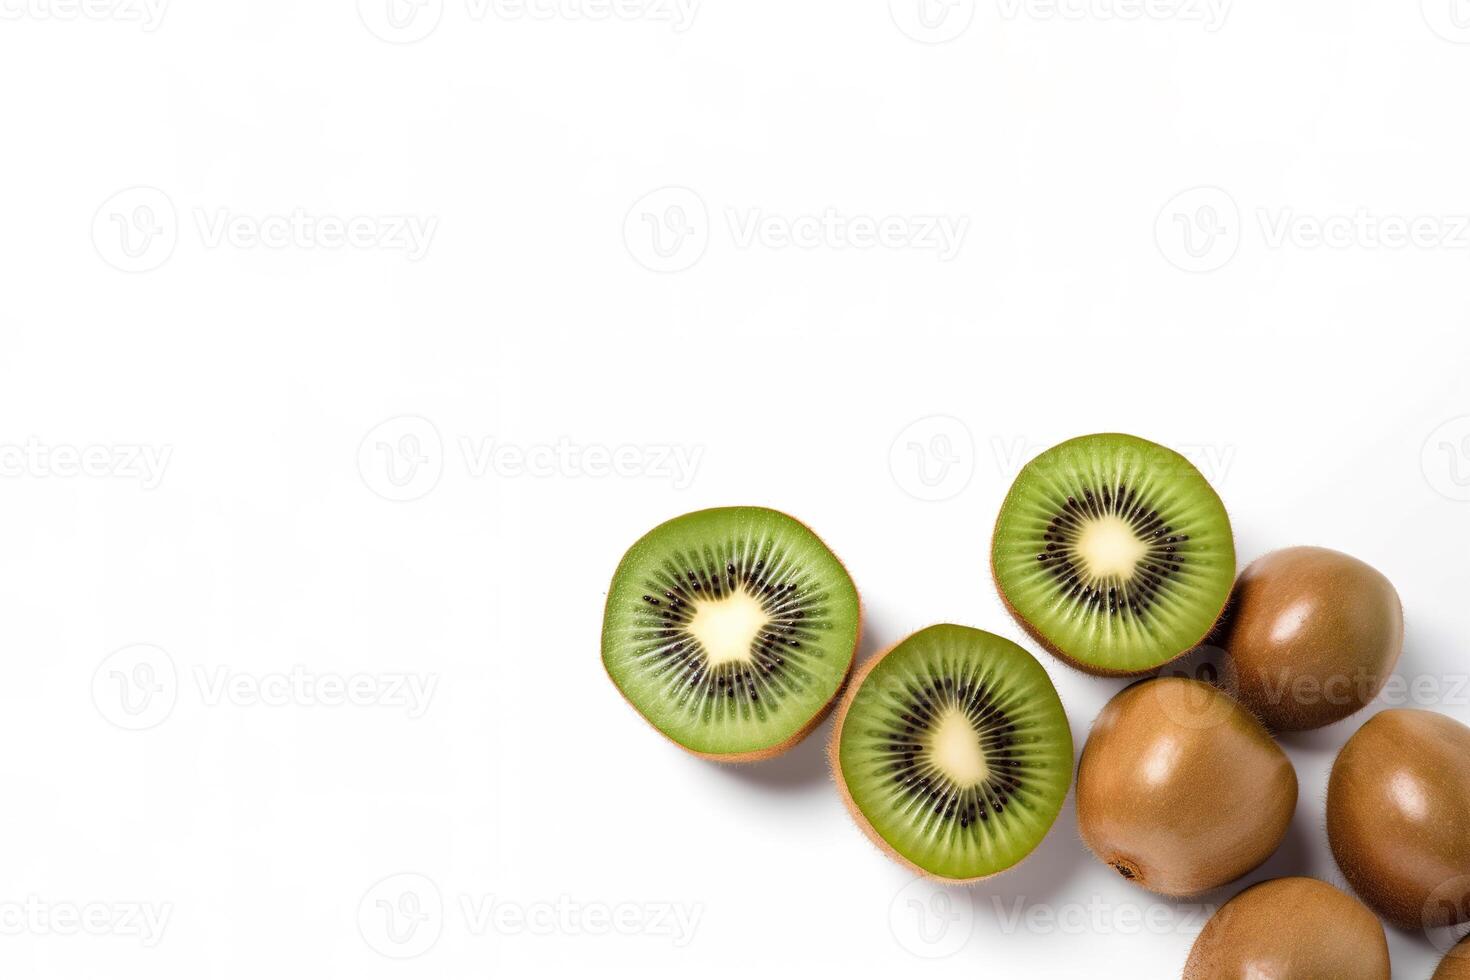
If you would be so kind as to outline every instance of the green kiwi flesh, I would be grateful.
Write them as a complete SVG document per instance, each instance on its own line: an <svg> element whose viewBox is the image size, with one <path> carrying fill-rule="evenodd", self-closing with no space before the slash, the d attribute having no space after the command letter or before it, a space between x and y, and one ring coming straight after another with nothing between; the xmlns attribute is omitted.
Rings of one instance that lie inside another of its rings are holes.
<svg viewBox="0 0 1470 980"><path fill-rule="evenodd" d="M1131 435L1099 434L1075 438L1045 451L1023 468L1004 500L993 535L991 565L997 586L1012 615L1045 647L1081 669L1098 674L1124 676L1148 672L1191 650L1208 635L1228 601L1235 573L1235 552L1230 523L1220 498L1196 468L1176 452Z"/></svg>
<svg viewBox="0 0 1470 980"><path fill-rule="evenodd" d="M1067 717L1049 676L1033 656L1011 641L980 630L954 625L935 625L919 631L864 665L840 706L830 750L834 772L845 802L861 828L885 851L924 875L951 881L973 881L1004 871L1024 859L1044 838L1058 814L1071 784L1072 740Z"/></svg>
<svg viewBox="0 0 1470 980"><path fill-rule="evenodd" d="M809 528L781 512L758 507L727 507L689 513L654 528L631 547L617 567L608 594L602 634L604 668L621 693L653 727L690 752L731 762L766 758L792 746L820 721L842 689L854 660L860 625L860 603L854 584L842 564Z"/></svg>

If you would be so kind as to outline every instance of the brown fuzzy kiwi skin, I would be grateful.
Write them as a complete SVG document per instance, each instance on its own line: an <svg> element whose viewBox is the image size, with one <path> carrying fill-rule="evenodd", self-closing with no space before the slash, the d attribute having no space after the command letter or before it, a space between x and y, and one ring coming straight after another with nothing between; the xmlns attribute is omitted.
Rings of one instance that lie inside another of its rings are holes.
<svg viewBox="0 0 1470 980"><path fill-rule="evenodd" d="M989 563L992 581L1004 607L1014 620L1036 643L1070 667L1092 676L1112 678L1129 678L1147 676L1184 657L1210 639L1218 630L1230 600L1229 592L1212 620L1209 628L1182 650L1166 660L1149 667L1130 670L1118 670L1080 661L1058 648L1023 616L1012 604L1002 585L994 560L995 550L994 544L1001 517L999 512L992 527L992 538ZM1228 523L1229 514L1227 509L1226 514Z"/></svg>
<svg viewBox="0 0 1470 980"><path fill-rule="evenodd" d="M1470 980L1470 936L1461 939L1458 944L1445 954L1430 980Z"/></svg>
<svg viewBox="0 0 1470 980"><path fill-rule="evenodd" d="M1124 877L1147 890L1172 897L1191 897L1237 879L1260 865L1275 852L1290 825L1298 795L1297 777L1291 762L1257 718L1223 692L1206 682L1180 677L1142 679L1114 696L1095 720L1078 764L1076 786L1079 832L1090 852ZM1140 784L1143 760L1157 756L1150 750L1168 744L1171 770ZM1204 713L1181 702L1191 693L1209 702ZM1174 699L1176 715L1164 698Z"/></svg>
<svg viewBox="0 0 1470 980"><path fill-rule="evenodd" d="M599 657L607 677L620 696L648 726L669 742L690 755L709 761L731 764L742 764L766 761L785 753L803 740L823 722L849 686L862 640L865 615L862 597L854 581L854 592L858 603L856 628L853 647L848 657L848 667L831 697L818 708L810 719L786 740L768 747L743 753L710 753L698 751L682 744L654 725L631 701L607 668L605 659ZM851 575L843 561L810 526L783 511L776 511L806 529L824 546L851 580ZM611 607L612 591L611 582L604 601L604 623ZM728 505L750 509L773 509L755 505ZM729 509L727 507L705 509Z"/></svg>
<svg viewBox="0 0 1470 980"><path fill-rule="evenodd" d="M1289 877L1265 881L1245 889L1216 911L1196 940L1183 970L1183 980L1218 980L1251 976L1268 976L1278 980L1390 980L1392 970L1384 927L1369 909L1353 897L1327 883L1304 877Z"/></svg>
<svg viewBox="0 0 1470 980"><path fill-rule="evenodd" d="M1373 567L1349 555L1321 547L1295 546L1270 552L1250 563L1241 573L1232 591L1231 614L1218 644L1229 652L1223 663L1224 686L1276 732L1313 730L1341 720L1360 710L1376 697L1400 658L1405 637L1401 598L1389 580Z"/></svg>
<svg viewBox="0 0 1470 980"><path fill-rule="evenodd" d="M1470 919L1470 834L1465 823L1470 817L1470 728L1447 716L1420 709L1389 709L1376 714L1350 738L1339 753L1329 778L1327 800L1327 831L1329 844L1340 870L1359 897L1385 919L1407 930L1451 926Z"/></svg>
<svg viewBox="0 0 1470 980"><path fill-rule="evenodd" d="M840 760L841 736L848 713L865 679L880 662L910 637L906 637L876 654L859 666L850 679L846 691L836 709L836 719L828 743L828 763L843 803L857 825L874 845L886 855L922 878L949 885L966 885L986 880L1018 867L1033 853L1034 849L1014 864L986 875L964 878L954 878L938 875L916 864L892 847L870 823L853 798L843 775Z"/></svg>

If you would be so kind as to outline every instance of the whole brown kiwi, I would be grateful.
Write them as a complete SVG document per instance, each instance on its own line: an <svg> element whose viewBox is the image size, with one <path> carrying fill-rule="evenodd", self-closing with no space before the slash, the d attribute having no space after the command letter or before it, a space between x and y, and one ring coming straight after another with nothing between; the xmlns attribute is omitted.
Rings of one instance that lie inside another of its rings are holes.
<svg viewBox="0 0 1470 980"><path fill-rule="evenodd" d="M1161 677L1140 682L1120 692L1105 707L1094 724L1078 765L1077 789L1078 828L1090 850L1124 877L1150 890L1172 896L1191 896L1227 883L1254 869L1275 851L1290 824L1297 797L1297 779L1291 762L1257 719L1227 695L1209 684L1183 677Z"/></svg>
<svg viewBox="0 0 1470 980"><path fill-rule="evenodd" d="M1448 952L1440 963L1431 980L1470 980L1470 936L1467 936Z"/></svg>
<svg viewBox="0 0 1470 980"><path fill-rule="evenodd" d="M1348 555L1320 547L1291 547L1270 553L1250 564L1240 575L1233 592L1222 644L1229 653L1224 665L1226 687L1269 727L1278 732L1314 729L1338 721L1361 709L1379 693L1398 661L1403 647L1403 619L1400 598L1390 581L1370 565Z"/></svg>
<svg viewBox="0 0 1470 980"><path fill-rule="evenodd" d="M1348 740L1334 763L1328 786L1327 827L1330 846L1341 870L1358 895L1381 916L1406 929L1447 926L1470 920L1470 727L1435 712L1413 709L1390 709L1375 715Z"/></svg>
<svg viewBox="0 0 1470 980"><path fill-rule="evenodd" d="M1390 960L1384 928L1372 912L1356 899L1329 884L1306 877L1289 877L1262 882L1244 890L1216 911L1196 940L1184 969L1183 980L1327 980L1391 980Z"/></svg>

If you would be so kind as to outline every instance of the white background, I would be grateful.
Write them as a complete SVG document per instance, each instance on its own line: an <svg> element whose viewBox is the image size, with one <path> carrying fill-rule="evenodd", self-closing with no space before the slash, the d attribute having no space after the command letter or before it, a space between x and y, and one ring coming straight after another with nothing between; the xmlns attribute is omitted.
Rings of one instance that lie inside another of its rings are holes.
<svg viewBox="0 0 1470 980"><path fill-rule="evenodd" d="M16 977L739 977L804 969L881 976L1176 976L1202 920L1198 904L1160 903L1095 862L1079 844L1071 801L1045 844L1017 871L937 898L864 840L840 806L822 757L827 725L781 760L737 771L685 757L643 725L602 674L597 637L606 584L624 548L654 523L696 507L753 502L809 521L848 564L867 605L864 656L931 622L956 621L1022 638L1000 608L986 570L989 528L1010 479L1027 455L1083 431L1127 430L1189 451L1232 509L1241 561L1292 542L1330 545L1371 561L1401 589L1409 627L1401 675L1429 683L1423 703L1470 722L1466 671L1470 449L1464 98L1470 75L1470 13L1463 1L1246 3L995 0L622 3L616 8L426 3L235 4L3 0L1 25L0 604L6 626L0 765L0 973ZM1303 787L1287 845L1249 879L1304 873L1339 881L1322 833L1325 778L1337 748L1368 714L1287 742ZM1079 753L1091 719L1122 683L1086 678L1043 656L1069 710ZM1389 930L1397 976L1427 977L1438 954L1429 939Z"/></svg>

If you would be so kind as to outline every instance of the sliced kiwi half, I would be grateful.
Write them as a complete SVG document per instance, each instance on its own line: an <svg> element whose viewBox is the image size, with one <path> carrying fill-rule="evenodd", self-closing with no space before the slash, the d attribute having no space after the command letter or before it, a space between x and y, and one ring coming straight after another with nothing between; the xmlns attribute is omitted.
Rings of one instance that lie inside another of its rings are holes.
<svg viewBox="0 0 1470 980"><path fill-rule="evenodd" d="M840 706L830 748L831 763L844 800L859 826L887 853L925 876L957 882L978 880L1006 870L1024 859L1048 833L1069 791L1073 744L1067 719L1051 679L1033 656L1011 641L980 630L954 625L935 625L919 631L863 666Z"/></svg>
<svg viewBox="0 0 1470 980"><path fill-rule="evenodd" d="M854 584L842 564L808 527L781 512L757 507L727 507L689 513L654 528L632 546L616 569L607 598L602 636L602 656L606 671L623 696L661 733L692 753L725 761L749 761L769 757L791 747L820 722L842 689L852 667L860 629L860 603Z"/></svg>
<svg viewBox="0 0 1470 980"><path fill-rule="evenodd" d="M1002 599L1024 628L1052 652L1088 673L1119 676L1146 673L1191 650L1210 633L1228 600L1235 572L1235 551L1229 519L1220 498L1196 468L1179 453L1131 435L1099 434L1075 438L1045 451L1023 468L1004 500L992 539L992 570Z"/></svg>

